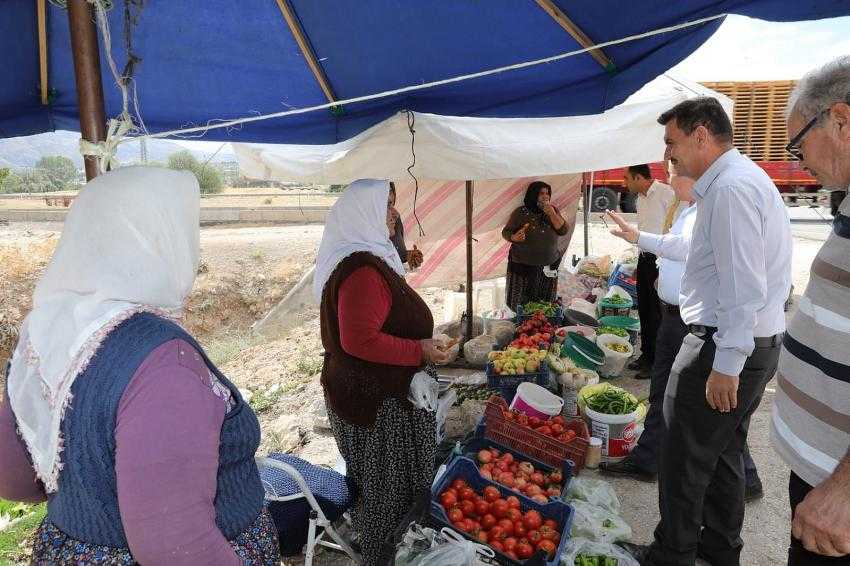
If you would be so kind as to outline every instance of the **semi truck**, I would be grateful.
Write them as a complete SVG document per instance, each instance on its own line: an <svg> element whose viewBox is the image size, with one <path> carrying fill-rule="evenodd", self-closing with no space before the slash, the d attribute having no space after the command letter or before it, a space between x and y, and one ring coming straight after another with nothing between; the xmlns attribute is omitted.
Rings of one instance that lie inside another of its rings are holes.
<svg viewBox="0 0 850 566"><path fill-rule="evenodd" d="M734 102L733 131L733 144L768 173L788 206L819 206L830 208L834 216L845 192L824 190L815 178L808 174L794 158L784 150L788 140L784 111L796 81L762 81L758 82L713 82L701 83L706 87L730 97ZM624 183L625 168L585 173L585 182L591 186L591 211L601 211L620 208L624 212L635 212L635 195L629 194ZM666 183L667 173L664 163L651 163L650 168L653 178Z"/></svg>

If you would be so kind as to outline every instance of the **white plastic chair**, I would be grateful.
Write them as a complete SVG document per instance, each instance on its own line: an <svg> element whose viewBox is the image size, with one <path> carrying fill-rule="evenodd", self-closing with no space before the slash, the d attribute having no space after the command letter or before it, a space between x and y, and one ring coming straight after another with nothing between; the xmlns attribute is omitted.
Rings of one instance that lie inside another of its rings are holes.
<svg viewBox="0 0 850 566"><path fill-rule="evenodd" d="M297 483L301 491L297 493L288 495L278 495L270 484L263 482L267 501L287 502L304 498L311 507L309 518L308 535L305 553L305 566L311 566L315 555L316 546L320 545L346 554L355 564L362 565L363 561L361 556L339 533L330 521L326 517L304 478L298 470L289 464L268 457L256 457L258 468L273 468L285 473ZM325 539L326 534L333 541Z"/></svg>

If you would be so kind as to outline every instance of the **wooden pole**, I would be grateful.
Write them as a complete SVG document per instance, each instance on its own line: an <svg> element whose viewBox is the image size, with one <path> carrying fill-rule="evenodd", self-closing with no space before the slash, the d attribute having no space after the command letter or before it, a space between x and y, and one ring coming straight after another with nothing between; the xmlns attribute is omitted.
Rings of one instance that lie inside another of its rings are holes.
<svg viewBox="0 0 850 566"><path fill-rule="evenodd" d="M48 62L47 43L46 20L46 0L37 0L37 13L38 27L39 49L40 81L40 93L42 105L48 105L49 100L48 77Z"/></svg>
<svg viewBox="0 0 850 566"><path fill-rule="evenodd" d="M91 142L105 141L106 135L106 124L97 33L93 5L86 0L68 0L67 7L69 22L71 45L73 56L78 102L81 137ZM84 159L87 182L98 175L98 169L96 158L87 155Z"/></svg>
<svg viewBox="0 0 850 566"><path fill-rule="evenodd" d="M584 197L583 215L584 223L584 252L585 256L588 256L590 252L589 247L589 232L590 212L592 204L592 196L594 177L594 172L590 172L589 182L585 188Z"/></svg>
<svg viewBox="0 0 850 566"><path fill-rule="evenodd" d="M466 290L467 306L466 310L467 314L466 321L465 337L467 341L473 338L473 265L473 252L472 248L473 238L473 229L472 225L473 211L473 181L467 179L466 184L466 258L467 262L466 275Z"/></svg>

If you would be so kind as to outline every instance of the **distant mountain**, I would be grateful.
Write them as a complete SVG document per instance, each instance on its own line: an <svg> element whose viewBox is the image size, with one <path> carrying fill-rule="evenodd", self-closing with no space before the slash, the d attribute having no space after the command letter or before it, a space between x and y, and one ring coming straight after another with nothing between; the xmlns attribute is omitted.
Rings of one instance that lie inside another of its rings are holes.
<svg viewBox="0 0 850 566"><path fill-rule="evenodd" d="M41 157L61 155L72 159L80 169L84 165L79 150L79 133L59 130L57 132L14 138L0 138L0 167L22 168L34 166ZM199 160L205 161L215 154L210 162L237 161L229 143L222 148L222 143L208 142L176 142L164 140L147 140L148 162L165 162L172 153L187 149ZM129 142L119 147L117 157L121 163L137 162L141 160L139 142Z"/></svg>

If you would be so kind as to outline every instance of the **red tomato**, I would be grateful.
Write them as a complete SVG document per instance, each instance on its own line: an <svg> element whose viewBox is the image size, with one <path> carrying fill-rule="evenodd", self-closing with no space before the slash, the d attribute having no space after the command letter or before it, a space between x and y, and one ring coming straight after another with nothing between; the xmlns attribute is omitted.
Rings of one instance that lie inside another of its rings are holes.
<svg viewBox="0 0 850 566"><path fill-rule="evenodd" d="M468 518L475 515L475 505L472 501L464 500L459 503L459 507L463 513L464 516Z"/></svg>
<svg viewBox="0 0 850 566"><path fill-rule="evenodd" d="M509 465L513 463L514 462L514 458L512 454L507 452L501 456L502 461L506 461Z"/></svg>
<svg viewBox="0 0 850 566"><path fill-rule="evenodd" d="M499 490L494 486L488 486L484 488L484 498L486 502L492 503L497 500L501 498L501 494Z"/></svg>
<svg viewBox="0 0 850 566"><path fill-rule="evenodd" d="M490 547L500 552L504 552L504 547L502 543L502 542L495 540L490 539L488 543Z"/></svg>
<svg viewBox="0 0 850 566"><path fill-rule="evenodd" d="M501 484L508 488L512 488L516 486L514 475L510 472L503 472L499 477L497 481Z"/></svg>
<svg viewBox="0 0 850 566"><path fill-rule="evenodd" d="M551 436L552 435L552 431L550 427L546 425L544 425L535 430L538 430L536 431L547 436Z"/></svg>
<svg viewBox="0 0 850 566"><path fill-rule="evenodd" d="M542 494L538 494L531 497L532 500L543 505L547 504L549 501L547 496Z"/></svg>
<svg viewBox="0 0 850 566"><path fill-rule="evenodd" d="M528 530L535 530L539 528L543 523L542 517L538 511L534 510L530 510L525 513L523 517L523 521L525 525Z"/></svg>
<svg viewBox="0 0 850 566"><path fill-rule="evenodd" d="M514 551L517 544L517 539L513 537L509 537L504 540L504 547L505 551Z"/></svg>
<svg viewBox="0 0 850 566"><path fill-rule="evenodd" d="M527 536L527 530L521 520L514 521L514 535L518 538L522 538Z"/></svg>
<svg viewBox="0 0 850 566"><path fill-rule="evenodd" d="M529 497L532 497L536 495L542 494L543 492L542 488L538 485L533 483L528 485L526 492Z"/></svg>
<svg viewBox="0 0 850 566"><path fill-rule="evenodd" d="M527 426L528 424L528 418L525 414L521 414L517 416L516 423L517 421L520 425Z"/></svg>
<svg viewBox="0 0 850 566"><path fill-rule="evenodd" d="M509 509L506 517L512 521L521 521L522 517L522 513L520 509L516 508L509 508Z"/></svg>
<svg viewBox="0 0 850 566"><path fill-rule="evenodd" d="M444 508L448 509L455 506L457 503L457 497L453 491L447 489L440 497L440 501Z"/></svg>
<svg viewBox="0 0 850 566"><path fill-rule="evenodd" d="M486 531L482 530L480 530L477 535L477 538L480 543L487 544L488 542L488 536Z"/></svg>
<svg viewBox="0 0 850 566"><path fill-rule="evenodd" d="M491 509L494 516L499 519L505 518L507 516L509 505L504 499L498 499L491 503L492 505Z"/></svg>
<svg viewBox="0 0 850 566"><path fill-rule="evenodd" d="M490 507L490 503L483 500L478 500L475 504L475 513L479 516L483 517L485 515L489 513Z"/></svg>
<svg viewBox="0 0 850 566"><path fill-rule="evenodd" d="M487 450L483 449L479 451L477 456L479 463L484 464L490 463L492 460L492 454Z"/></svg>
<svg viewBox="0 0 850 566"><path fill-rule="evenodd" d="M465 520L461 520L454 523L453 524L454 527L457 531L464 532L465 522Z"/></svg>
<svg viewBox="0 0 850 566"><path fill-rule="evenodd" d="M483 468L480 472L480 476L488 480L492 480L493 479L492 474L490 470L483 470Z"/></svg>
<svg viewBox="0 0 850 566"><path fill-rule="evenodd" d="M519 556L513 551L507 551L507 549L504 553L505 555L514 560L519 560Z"/></svg>
<svg viewBox="0 0 850 566"><path fill-rule="evenodd" d="M464 532L470 533L473 531L474 527L474 522L471 520L467 518L462 521L464 524Z"/></svg>
<svg viewBox="0 0 850 566"><path fill-rule="evenodd" d="M505 518L498 521L498 526L502 528L508 538L513 535L514 527L513 521L509 519Z"/></svg>
<svg viewBox="0 0 850 566"><path fill-rule="evenodd" d="M541 425L541 420L539 417L531 416L533 417L529 417L528 422L529 426L536 429L537 428Z"/></svg>
<svg viewBox="0 0 850 566"><path fill-rule="evenodd" d="M504 461L505 460L500 460L496 465L496 469L500 471L501 472L509 472L510 470L510 464Z"/></svg>
<svg viewBox="0 0 850 566"><path fill-rule="evenodd" d="M543 540L541 535L539 531L535 530L529 530L526 537L532 545L536 545L540 540Z"/></svg>
<svg viewBox="0 0 850 566"><path fill-rule="evenodd" d="M554 556L557 548L553 541L546 539L540 541L537 545L537 550L543 551L546 555L549 560Z"/></svg>
<svg viewBox="0 0 850 566"><path fill-rule="evenodd" d="M462 501L474 501L476 496L474 490L468 487L463 487L459 492L459 499Z"/></svg>
<svg viewBox="0 0 850 566"><path fill-rule="evenodd" d="M496 525L489 530L488 535L490 541L503 541L506 536L503 530L500 526Z"/></svg>
<svg viewBox="0 0 850 566"><path fill-rule="evenodd" d="M462 520L465 518L463 513L461 509L457 507L455 507L448 512L449 521L453 524Z"/></svg>
<svg viewBox="0 0 850 566"><path fill-rule="evenodd" d="M544 524L540 527L539 531L538 531L542 539L550 540L554 540L554 536L556 533L556 531L550 527Z"/></svg>
<svg viewBox="0 0 850 566"><path fill-rule="evenodd" d="M488 513L482 516L481 523L483 528L488 530L497 524L497 519L492 514Z"/></svg>
<svg viewBox="0 0 850 566"><path fill-rule="evenodd" d="M555 423L554 423L550 426L553 435L558 435L562 434L566 431L562 425Z"/></svg>
<svg viewBox="0 0 850 566"><path fill-rule="evenodd" d="M519 499L515 496L509 496L506 500L510 509L520 509L520 503Z"/></svg>
<svg viewBox="0 0 850 566"><path fill-rule="evenodd" d="M552 421L553 423L563 425L567 422L565 420L562 415L558 415L554 417L553 416Z"/></svg>
<svg viewBox="0 0 850 566"><path fill-rule="evenodd" d="M516 555L520 560L524 560L529 558L534 554L534 549L528 540L522 539L518 543L516 547Z"/></svg>
<svg viewBox="0 0 850 566"><path fill-rule="evenodd" d="M555 484L561 484L563 480L563 475L561 471L557 470L555 470L550 474L549 478L550 482L551 482Z"/></svg>
<svg viewBox="0 0 850 566"><path fill-rule="evenodd" d="M532 483L536 484L538 486L543 486L545 482L545 478L541 472L536 472L531 475L530 479ZM463 494L465 490L461 490L461 499L465 499Z"/></svg>
<svg viewBox="0 0 850 566"><path fill-rule="evenodd" d="M463 488L467 486L467 484L463 479L457 478L452 482L452 486L451 487L458 491Z"/></svg>
<svg viewBox="0 0 850 566"><path fill-rule="evenodd" d="M558 497L561 493L561 488L557 486L552 485L546 489L545 494L551 497Z"/></svg>

